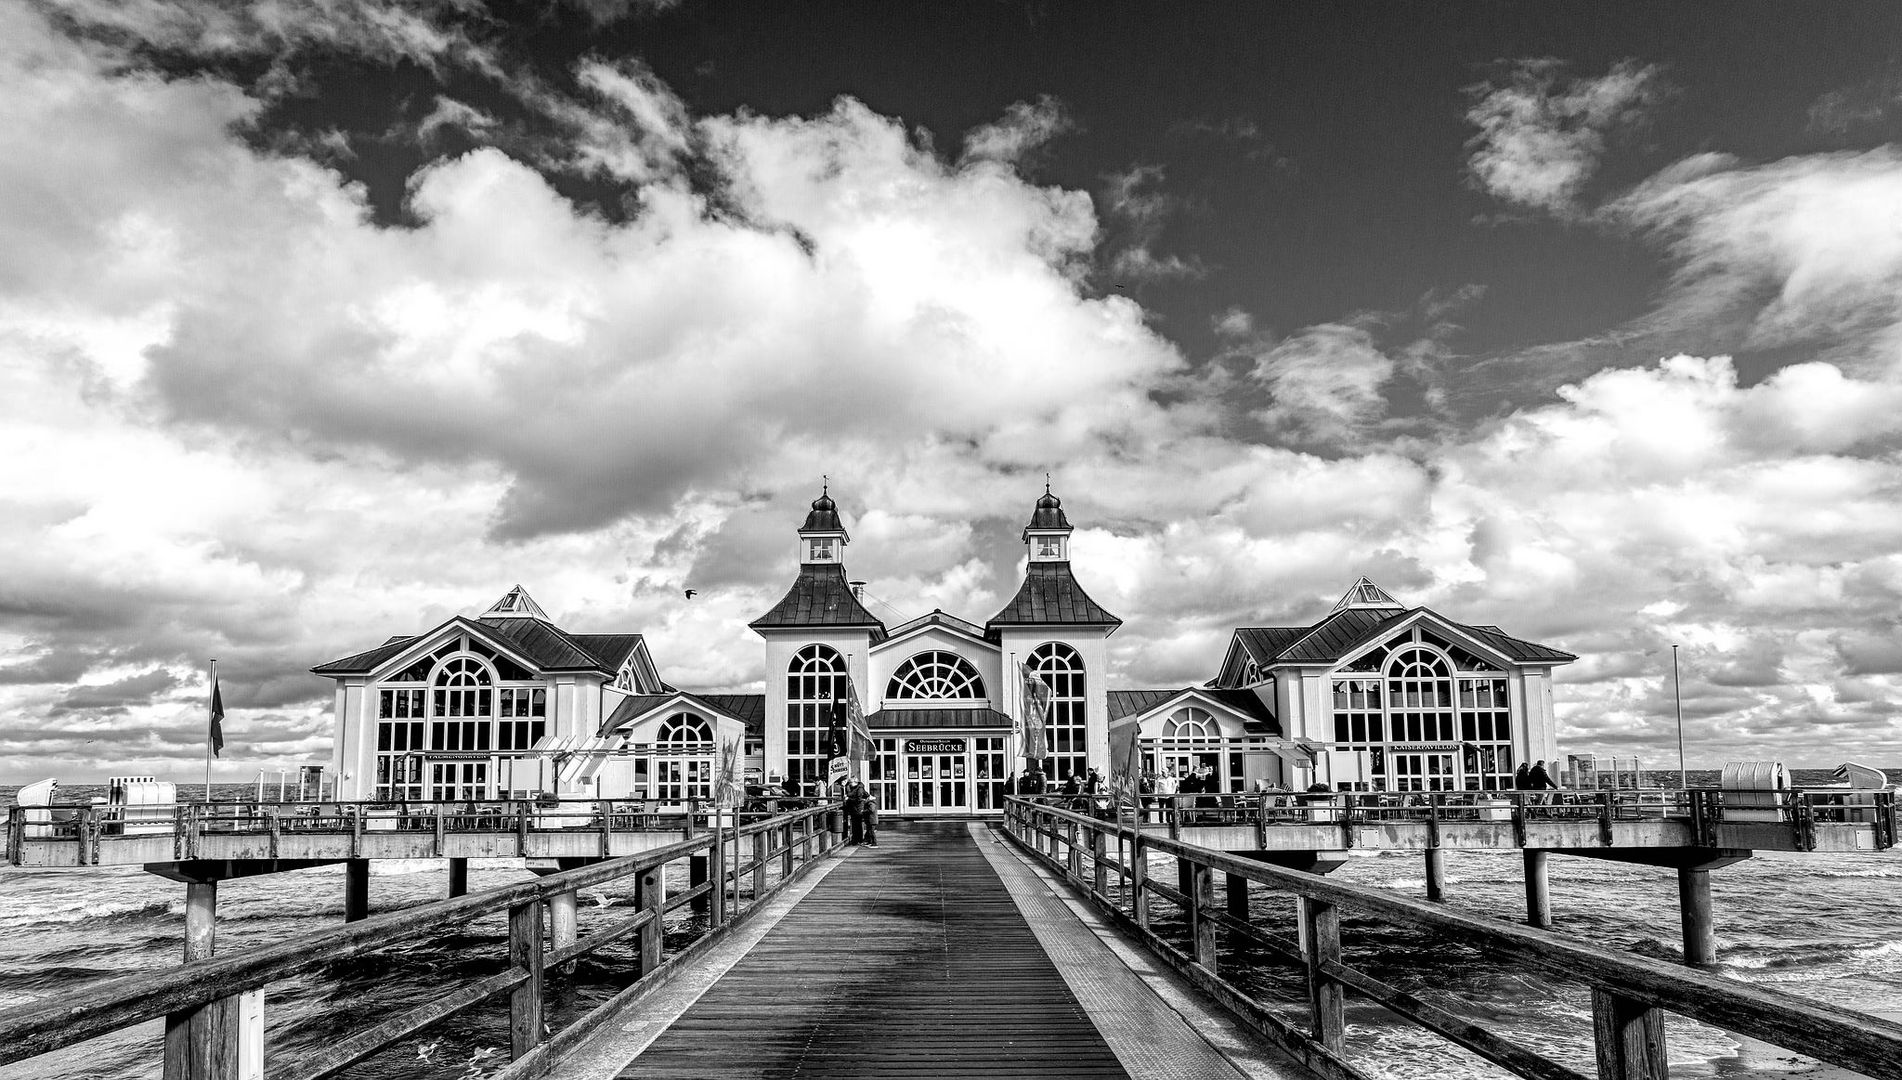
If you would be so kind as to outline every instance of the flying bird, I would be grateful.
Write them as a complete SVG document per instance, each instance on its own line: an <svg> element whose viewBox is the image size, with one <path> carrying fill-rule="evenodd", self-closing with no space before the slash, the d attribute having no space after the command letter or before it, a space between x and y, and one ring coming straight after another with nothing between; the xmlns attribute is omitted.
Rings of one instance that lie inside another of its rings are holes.
<svg viewBox="0 0 1902 1080"><path fill-rule="evenodd" d="M689 588L684 590L684 594L685 598L690 600L697 594L697 590Z"/></svg>

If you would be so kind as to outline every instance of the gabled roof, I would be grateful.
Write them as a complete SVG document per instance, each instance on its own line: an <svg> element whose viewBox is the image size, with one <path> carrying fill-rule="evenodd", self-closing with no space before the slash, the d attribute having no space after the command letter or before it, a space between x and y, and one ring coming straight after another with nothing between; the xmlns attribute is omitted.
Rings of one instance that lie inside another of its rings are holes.
<svg viewBox="0 0 1902 1080"><path fill-rule="evenodd" d="M620 669L620 661L608 662L594 653L575 638L545 620L525 617L505 617L485 616L478 621L513 643L542 670L599 670L611 675ZM638 643L639 635L603 635L607 637L633 637Z"/></svg>
<svg viewBox="0 0 1902 1080"><path fill-rule="evenodd" d="M624 698L601 724L600 733L605 735L622 726L674 703L691 704L712 712L719 713L742 723L749 734L762 734L764 729L765 699L763 694L731 694L703 695L680 691L670 693L634 695Z"/></svg>
<svg viewBox="0 0 1902 1080"><path fill-rule="evenodd" d="M377 668L404 651L417 640L420 635L394 637L380 646L363 652L321 664L310 669L314 675L333 677L355 674L365 674Z"/></svg>
<svg viewBox="0 0 1902 1080"><path fill-rule="evenodd" d="M1250 658L1260 665L1268 664L1288 645L1306 635L1310 628L1304 627L1262 627L1258 628L1238 628L1234 636Z"/></svg>
<svg viewBox="0 0 1902 1080"><path fill-rule="evenodd" d="M898 639L914 631L938 627L982 641L985 637L984 628L944 612L940 608L933 611L890 628L888 632L888 640Z"/></svg>
<svg viewBox="0 0 1902 1080"><path fill-rule="evenodd" d="M1570 662L1578 659L1577 655L1540 644L1526 641L1506 635L1498 627L1489 625L1478 625L1461 627L1473 636L1513 660L1530 662L1549 661L1559 663Z"/></svg>
<svg viewBox="0 0 1902 1080"><path fill-rule="evenodd" d="M1274 658L1279 663L1327 662L1338 659L1347 652L1377 634L1381 629L1406 617L1410 613L1401 607L1339 608L1299 638L1282 647Z"/></svg>
<svg viewBox="0 0 1902 1080"><path fill-rule="evenodd" d="M877 730L947 728L1011 728L1014 722L1009 715L991 708L924 708L920 709L881 709L866 716L867 728Z"/></svg>
<svg viewBox="0 0 1902 1080"><path fill-rule="evenodd" d="M1176 696L1182 692L1180 688L1172 689L1108 690L1108 701L1109 719L1113 722L1124 717L1145 712Z"/></svg>
<svg viewBox="0 0 1902 1080"><path fill-rule="evenodd" d="M1356 607L1389 608L1403 608L1402 604L1380 587L1363 575L1343 595L1331 611L1339 611Z"/></svg>
<svg viewBox="0 0 1902 1080"><path fill-rule="evenodd" d="M1128 718L1148 714L1178 699L1194 695L1222 705L1244 717L1244 729L1250 734L1281 735L1280 726L1273 712L1254 692L1244 689L1221 689L1202 686L1191 687L1108 692L1110 723L1116 724Z"/></svg>
<svg viewBox="0 0 1902 1080"><path fill-rule="evenodd" d="M1002 625L1094 625L1115 628L1123 622L1096 603L1075 580L1068 561L1028 562L1025 579L1013 599L987 623L987 630Z"/></svg>
<svg viewBox="0 0 1902 1080"><path fill-rule="evenodd" d="M883 623L865 609L853 592L846 578L844 566L836 564L802 564L797 578L788 592L770 611L748 624L754 630L811 627L872 628L874 641L881 641L887 636Z"/></svg>

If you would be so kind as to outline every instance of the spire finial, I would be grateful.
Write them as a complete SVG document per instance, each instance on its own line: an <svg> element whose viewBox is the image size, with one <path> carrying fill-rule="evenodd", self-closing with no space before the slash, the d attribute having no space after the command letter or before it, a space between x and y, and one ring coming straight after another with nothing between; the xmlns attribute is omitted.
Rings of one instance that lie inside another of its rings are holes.
<svg viewBox="0 0 1902 1080"><path fill-rule="evenodd" d="M1051 474L1046 471L1046 495L1051 494Z"/></svg>
<svg viewBox="0 0 1902 1080"><path fill-rule="evenodd" d="M822 496L829 494L829 476L825 474L822 474Z"/></svg>

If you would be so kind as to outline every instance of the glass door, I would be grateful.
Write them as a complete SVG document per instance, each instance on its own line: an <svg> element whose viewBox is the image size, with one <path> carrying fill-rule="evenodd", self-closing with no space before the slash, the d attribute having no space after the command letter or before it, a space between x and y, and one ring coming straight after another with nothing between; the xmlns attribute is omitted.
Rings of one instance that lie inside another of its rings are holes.
<svg viewBox="0 0 1902 1080"><path fill-rule="evenodd" d="M981 811L995 811L1003 809L1008 775L1005 770L1004 738L977 738L975 742L975 766L976 776L974 782L977 809Z"/></svg>
<svg viewBox="0 0 1902 1080"><path fill-rule="evenodd" d="M905 754L906 805L909 810L915 810L935 808L937 804L936 769L937 756L928 754Z"/></svg>
<svg viewBox="0 0 1902 1080"><path fill-rule="evenodd" d="M431 800L439 802L472 802L490 798L488 783L488 761L439 761L431 763Z"/></svg>
<svg viewBox="0 0 1902 1080"><path fill-rule="evenodd" d="M1389 753L1388 762L1395 791L1448 791L1457 789L1452 753L1406 753Z"/></svg>
<svg viewBox="0 0 1902 1080"><path fill-rule="evenodd" d="M937 763L938 787L938 807L943 810L967 811L969 806L965 756L961 754L940 754L935 756Z"/></svg>

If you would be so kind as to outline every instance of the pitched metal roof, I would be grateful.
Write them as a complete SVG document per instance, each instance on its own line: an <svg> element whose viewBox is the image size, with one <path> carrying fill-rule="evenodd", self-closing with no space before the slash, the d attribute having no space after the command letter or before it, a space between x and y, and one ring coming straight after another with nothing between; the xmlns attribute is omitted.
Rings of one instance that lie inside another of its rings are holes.
<svg viewBox="0 0 1902 1080"><path fill-rule="evenodd" d="M747 625L755 629L790 627L868 627L874 629L874 641L882 641L886 635L884 624L865 609L854 594L846 578L844 566L836 564L802 564L797 578L788 593L769 611Z"/></svg>
<svg viewBox="0 0 1902 1080"><path fill-rule="evenodd" d="M604 667L617 671L644 641L641 634L569 634L569 638L575 645L596 658Z"/></svg>
<svg viewBox="0 0 1902 1080"><path fill-rule="evenodd" d="M1513 660L1532 661L1570 662L1578 659L1577 655L1540 644L1526 641L1506 635L1495 625L1462 626L1465 631Z"/></svg>
<svg viewBox="0 0 1902 1080"><path fill-rule="evenodd" d="M1284 647L1275 658L1278 662L1327 662L1337 659L1386 625L1406 617L1410 613L1403 608L1348 608L1335 611L1298 639Z"/></svg>
<svg viewBox="0 0 1902 1080"><path fill-rule="evenodd" d="M923 709L882 709L866 715L867 727L876 730L946 728L977 728L1008 729L1013 726L1013 719L1003 712L988 708L927 708Z"/></svg>
<svg viewBox="0 0 1902 1080"><path fill-rule="evenodd" d="M1114 724L1126 718L1149 712L1169 701L1191 691L1218 702L1243 715L1245 730L1250 734L1277 735L1281 733L1279 724L1272 710L1252 691L1245 689L1221 689L1204 686L1108 692L1110 722Z"/></svg>
<svg viewBox="0 0 1902 1080"><path fill-rule="evenodd" d="M1120 690L1108 690L1108 702L1109 718L1113 722L1128 716L1144 712L1181 693L1181 688L1171 689Z"/></svg>
<svg viewBox="0 0 1902 1080"><path fill-rule="evenodd" d="M374 669L403 651L418 639L417 635L393 637L380 646L357 654L324 663L310 669L312 673L321 676L337 676L366 673Z"/></svg>
<svg viewBox="0 0 1902 1080"><path fill-rule="evenodd" d="M1272 662L1283 648L1307 634L1310 627L1260 627L1256 628L1237 628L1235 635L1250 659L1261 665Z"/></svg>
<svg viewBox="0 0 1902 1080"><path fill-rule="evenodd" d="M1117 627L1123 622L1096 603L1075 580L1068 562L1029 562L1024 580L1014 598L987 623L987 628L1003 625L1036 625L1075 624Z"/></svg>
<svg viewBox="0 0 1902 1080"><path fill-rule="evenodd" d="M632 695L622 700L602 723L600 730L604 734L621 725L680 699L729 716L743 723L749 734L761 734L764 730L765 698L763 694L714 694L704 695L677 691L663 694Z"/></svg>
<svg viewBox="0 0 1902 1080"><path fill-rule="evenodd" d="M1234 634L1250 657L1263 666L1275 663L1332 663L1387 633L1394 625L1421 614L1473 638L1511 661L1532 663L1566 663L1577 659L1576 655L1544 645L1514 638L1491 624L1471 625L1457 623L1427 608L1353 607L1338 609L1311 628L1239 628Z"/></svg>
<svg viewBox="0 0 1902 1080"><path fill-rule="evenodd" d="M512 643L543 670L600 670L610 674L619 669L619 663L608 664L565 632L541 619L485 616L478 622Z"/></svg>

